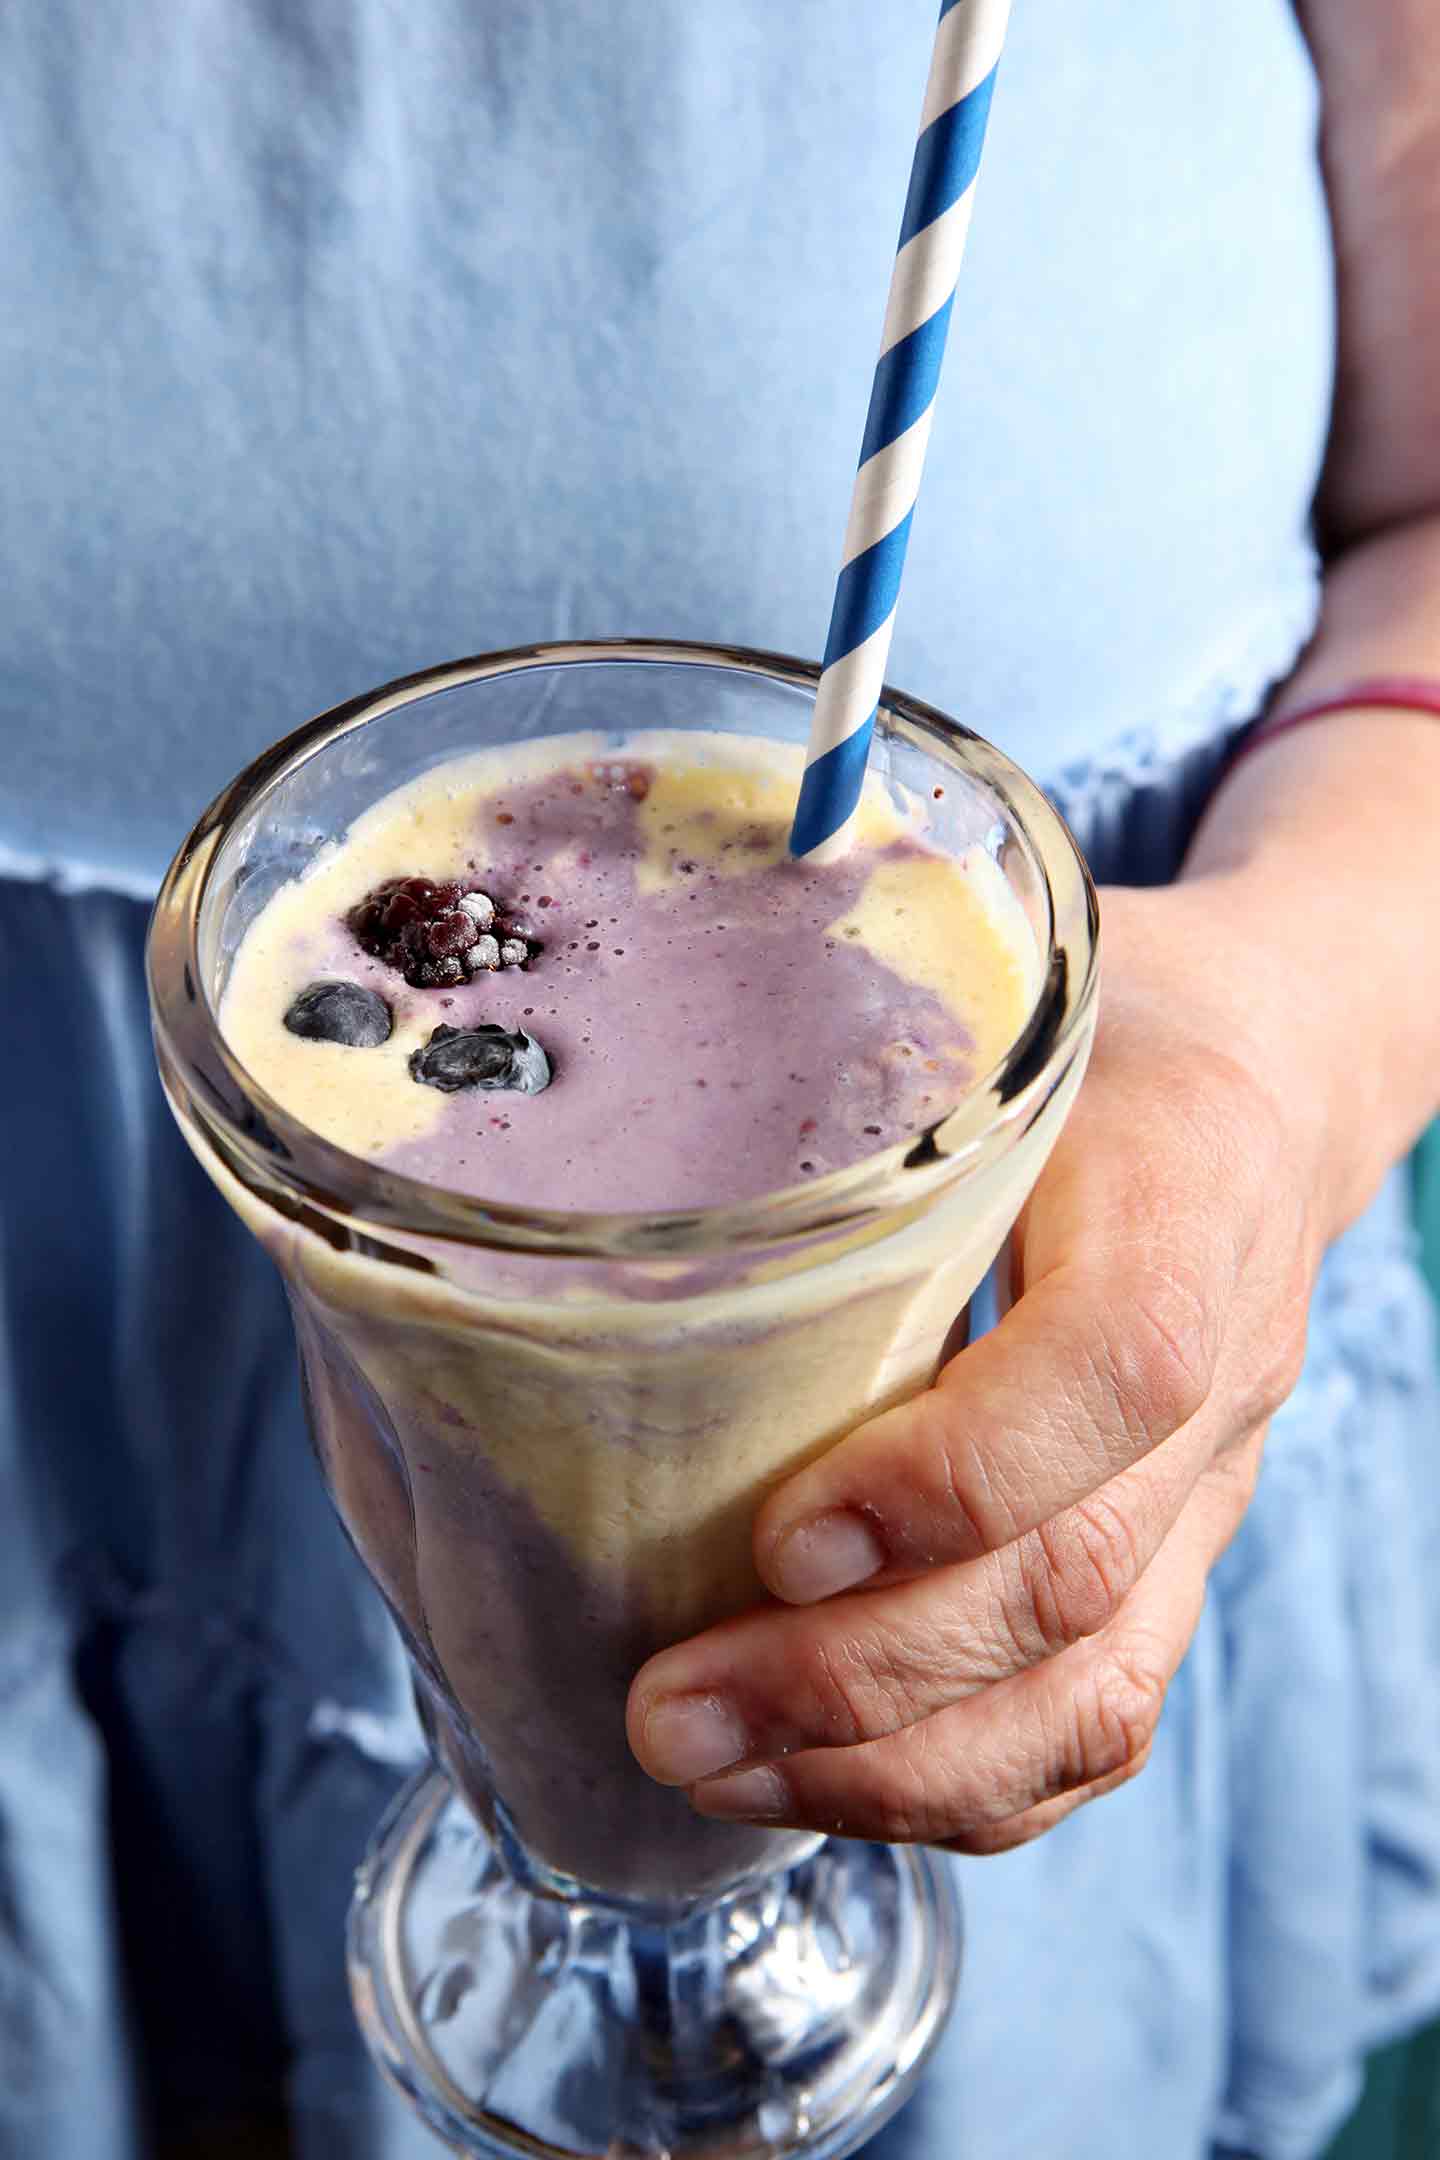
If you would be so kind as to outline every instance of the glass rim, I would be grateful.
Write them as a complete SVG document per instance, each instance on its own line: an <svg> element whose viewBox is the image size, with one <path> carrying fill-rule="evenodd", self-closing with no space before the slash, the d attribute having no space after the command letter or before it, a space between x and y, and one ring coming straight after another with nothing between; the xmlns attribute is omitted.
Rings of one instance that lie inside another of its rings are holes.
<svg viewBox="0 0 1440 2160"><path fill-rule="evenodd" d="M520 646L449 662L395 679L315 716L259 754L209 803L180 847L160 886L147 936L146 963L156 1049L164 1085L185 1130L200 1135L254 1195L336 1243L382 1251L384 1230L465 1246L557 1253L575 1258L688 1256L859 1230L882 1214L905 1214L1021 1137L1084 1048L1098 984L1098 900L1084 858L1058 811L1017 765L973 729L886 685L876 715L885 732L942 749L967 777L997 797L1020 832L1040 875L1046 913L1039 989L1025 1023L1001 1059L920 1131L853 1164L738 1204L669 1210L594 1212L514 1207L413 1177L338 1147L290 1114L241 1063L221 1032L200 959L200 932L212 874L226 839L283 780L344 735L446 689L546 667L623 663L723 669L814 693L821 667L795 656L746 647L659 639L613 638ZM1073 956L1057 935L1055 886L1066 875L1077 880L1083 910L1077 951ZM388 1257L427 1266L406 1248L383 1247Z"/></svg>

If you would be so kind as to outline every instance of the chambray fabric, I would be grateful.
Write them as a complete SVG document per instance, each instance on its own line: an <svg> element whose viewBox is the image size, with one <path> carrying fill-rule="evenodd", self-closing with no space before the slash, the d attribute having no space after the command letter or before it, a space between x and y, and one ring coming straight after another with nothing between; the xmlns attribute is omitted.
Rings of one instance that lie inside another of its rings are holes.
<svg viewBox="0 0 1440 2160"><path fill-rule="evenodd" d="M276 735L343 698L438 659L550 638L647 633L818 653L824 636L937 9L916 0L228 0L7 0L0 8L0 623L0 718L26 745L0 790L0 839L13 860L154 877L203 803ZM892 680L991 735L1044 774L1144 720L1244 709L1307 629L1315 584L1306 520L1326 423L1331 364L1331 261L1313 147L1315 88L1286 0L1023 1L1003 61L893 650Z"/></svg>
<svg viewBox="0 0 1440 2160"><path fill-rule="evenodd" d="M146 891L200 803L264 742L316 709L409 667L503 643L627 630L819 647L932 24L929 7L828 0L593 0L11 0L0 8L0 751L0 2051L0 2160L153 2160L171 2128L286 2102L301 2160L425 2160L435 2150L365 2063L342 1983L341 1932L351 1866L417 1745L395 1641L332 1520L304 1436L280 1288L173 1132L151 1070L140 966ZM1323 437L1332 345L1329 255L1313 154L1314 87L1284 0L1025 2L1007 53L895 651L894 678L991 733L1052 784L1103 879L1170 877L1236 727L1313 621L1316 578L1306 519ZM1140 1781L1018 1855L960 1867L970 1936L963 2003L917 2098L872 2150L884 2160L1198 2160L1214 2143L1281 2160L1312 2154L1354 2090L1358 2054L1440 2003L1436 1352L1400 1177L1326 1262L1306 1365Z"/></svg>

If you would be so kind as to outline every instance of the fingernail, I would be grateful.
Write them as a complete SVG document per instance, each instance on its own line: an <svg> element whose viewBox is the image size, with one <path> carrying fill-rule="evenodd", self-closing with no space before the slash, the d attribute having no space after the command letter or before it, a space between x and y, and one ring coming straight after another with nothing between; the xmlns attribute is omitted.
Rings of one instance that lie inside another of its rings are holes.
<svg viewBox="0 0 1440 2160"><path fill-rule="evenodd" d="M771 1767L762 1765L704 1783L691 1796L692 1805L707 1816L767 1820L786 1817L792 1810L790 1791L782 1775Z"/></svg>
<svg viewBox="0 0 1440 2160"><path fill-rule="evenodd" d="M747 1751L748 1736L740 1717L725 1699L704 1694L663 1697L649 1710L642 1727L645 1758L652 1775L667 1783L688 1784L720 1772L741 1759Z"/></svg>
<svg viewBox="0 0 1440 2160"><path fill-rule="evenodd" d="M880 1569L887 1558L877 1536L863 1518L849 1511L833 1511L796 1526L782 1537L774 1551L768 1571L773 1589L788 1602L803 1603L818 1601L861 1583Z"/></svg>

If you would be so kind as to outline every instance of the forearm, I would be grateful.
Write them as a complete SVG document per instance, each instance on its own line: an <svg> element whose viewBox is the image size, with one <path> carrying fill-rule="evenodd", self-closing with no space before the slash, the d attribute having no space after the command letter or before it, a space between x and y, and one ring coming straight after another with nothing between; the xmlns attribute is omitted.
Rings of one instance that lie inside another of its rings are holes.
<svg viewBox="0 0 1440 2160"><path fill-rule="evenodd" d="M1323 1166L1325 1227L1333 1234L1352 1218L1440 1105L1440 717L1366 709L1319 719L1255 749L1221 785L1190 850L1181 878L1248 933L1254 950L1252 1048ZM1440 681L1440 519L1437 514L1353 547L1329 572L1319 634L1276 704L1282 712L1368 676L1427 675Z"/></svg>

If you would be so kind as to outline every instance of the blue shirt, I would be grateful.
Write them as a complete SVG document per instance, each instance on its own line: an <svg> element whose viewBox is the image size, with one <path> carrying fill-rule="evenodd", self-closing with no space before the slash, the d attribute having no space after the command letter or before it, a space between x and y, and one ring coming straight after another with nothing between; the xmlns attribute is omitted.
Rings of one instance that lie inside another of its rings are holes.
<svg viewBox="0 0 1440 2160"><path fill-rule="evenodd" d="M0 845L154 879L200 807L255 752L309 715L392 676L464 653L571 635L666 634L817 653L823 641L934 25L930 6L728 0L718 13L682 0L286 0L135 0L98 36L90 0L49 0L0 15L0 399L7 449L0 501L0 725L26 745L0 805ZM1217 0L1210 6L1023 0L1004 56L891 661L892 680L991 735L1043 776L1136 724L1244 714L1309 629L1316 590L1307 521L1325 432L1333 345L1328 237L1313 150L1316 86L1285 0Z"/></svg>
<svg viewBox="0 0 1440 2160"><path fill-rule="evenodd" d="M0 627L0 865L0 1134L0 2154L6 2160L146 2160L152 2128L285 2096L302 2160L425 2160L433 2146L361 2061L339 1954L348 1872L415 1741L395 1646L308 1463L279 1288L174 1134L151 1073L140 966L144 894L202 803L257 749L311 713L390 676L460 653L548 638L634 632L820 648L933 26L924 4L661 0L130 0L24 0L0 14ZM1021 1L1005 56L894 650L893 679L992 735L1051 784L1103 878L1170 877L1235 723L1290 664L1315 615L1309 512L1324 439L1333 349L1330 252L1314 150L1316 87L1285 0ZM1326 1262L1302 1386L1275 1422L1258 1499L1221 1568L1144 1778L1017 1855L962 1870L971 1937L962 2007L918 2098L874 2149L879 2160L1197 2160L1212 2142L1302 2160L1347 2104L1359 2052L1440 2000L1440 1741L1423 1713L1440 1644L1433 1330L1397 1186Z"/></svg>

